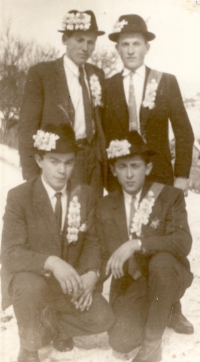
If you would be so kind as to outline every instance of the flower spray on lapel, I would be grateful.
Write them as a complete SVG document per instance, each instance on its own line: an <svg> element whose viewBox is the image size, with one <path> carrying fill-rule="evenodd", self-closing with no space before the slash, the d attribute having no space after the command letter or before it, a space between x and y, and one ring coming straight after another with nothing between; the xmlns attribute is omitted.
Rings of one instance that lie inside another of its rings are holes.
<svg viewBox="0 0 200 362"><path fill-rule="evenodd" d="M73 196L72 200L70 201L69 208L68 217L67 215L68 221L67 238L69 243L74 242L75 242L78 240L78 236L79 232L85 232L87 228L86 224L82 224L81 226L81 205L78 200L78 198L77 196Z"/></svg>

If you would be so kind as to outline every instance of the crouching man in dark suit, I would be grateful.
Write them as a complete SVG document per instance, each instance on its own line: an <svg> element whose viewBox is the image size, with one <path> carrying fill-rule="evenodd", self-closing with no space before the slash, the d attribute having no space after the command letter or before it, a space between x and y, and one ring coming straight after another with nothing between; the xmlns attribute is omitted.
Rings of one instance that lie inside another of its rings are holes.
<svg viewBox="0 0 200 362"><path fill-rule="evenodd" d="M141 349L134 359L133 362L157 362L162 359L161 342L162 336L166 327L170 321L172 307L184 294L186 289L191 285L193 277L190 271L190 265L186 257L190 251L192 240L187 220L183 191L176 188L158 183L146 182L145 178L150 174L152 167L150 160L152 153L147 147L140 135L136 131L129 134L125 140L116 140L111 142L107 151L112 171L121 186L121 190L113 192L99 201L97 211L99 237L102 243L103 256L106 276L112 273L112 281L110 295L110 300L115 316L115 322L109 332L109 341L113 349L119 352L128 352L142 344Z"/></svg>
<svg viewBox="0 0 200 362"><path fill-rule="evenodd" d="M70 183L70 178L75 162L77 148L74 133L71 127L67 125L57 126L50 124L43 130L39 130L35 136L36 158L37 163L41 170L41 175L11 190L8 195L7 203L4 220L2 243L2 279L3 309L13 304L15 314L17 319L20 341L20 351L17 362L39 362L38 348L52 340L54 348L62 353L64 360L66 351L73 350L73 337L77 336L103 332L112 326L113 318L111 308L95 287L98 280L101 266L101 260L100 247L95 229L95 200L91 188L86 185L80 185L75 188Z"/></svg>

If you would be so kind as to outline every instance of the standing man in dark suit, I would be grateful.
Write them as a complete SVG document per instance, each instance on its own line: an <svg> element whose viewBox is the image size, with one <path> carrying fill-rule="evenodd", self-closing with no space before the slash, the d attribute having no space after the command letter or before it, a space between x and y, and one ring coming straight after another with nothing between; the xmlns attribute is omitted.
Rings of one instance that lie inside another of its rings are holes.
<svg viewBox="0 0 200 362"><path fill-rule="evenodd" d="M105 141L101 123L102 91L102 82L104 78L103 71L93 65L86 63L95 48L97 37L103 35L104 31L99 31L97 25L94 13L91 11L80 12L76 10L71 10L65 17L63 23L63 30L58 30L63 33L63 43L66 47L66 54L61 58L54 61L40 63L30 68L27 78L21 110L19 132L19 151L22 168L23 177L27 180L39 173L39 169L34 158L34 149L32 143L32 137L38 129L44 127L47 123L50 116L54 121L58 125L57 117L62 118L62 122L69 123L74 130L79 147L76 164L73 176L74 182L79 183L85 183L91 185L98 196L102 196L104 181L106 177L106 164Z"/></svg>
<svg viewBox="0 0 200 362"><path fill-rule="evenodd" d="M192 240L187 220L184 196L182 190L164 184L147 182L146 177L150 174L152 167L150 159L152 152L147 147L142 138L137 132L133 131L127 135L126 139L112 141L107 151L112 171L120 185L120 189L99 200L97 210L97 221L99 237L102 243L103 263L107 277L112 272L112 279L110 295L110 301L115 317L115 323L109 331L109 341L113 349L119 352L126 353L142 344L141 350L132 361L136 362L157 362L162 359L161 340L166 326L170 324L172 306L184 295L186 289L190 286L193 279L187 257L190 251Z"/></svg>
<svg viewBox="0 0 200 362"><path fill-rule="evenodd" d="M105 111L103 123L107 144L112 140L126 138L128 133L136 129L146 141L148 146L157 152L153 162L153 169L150 176L151 180L175 186L181 189L187 194L188 184L188 179L192 160L193 134L192 130L183 102L178 84L176 79L173 75L159 72L149 68L144 65L144 59L149 50L150 46L149 42L155 38L155 35L147 30L146 24L140 16L136 15L122 15L119 19L114 28L114 32L109 35L109 39L116 43L116 47L124 65L123 70L106 81L105 106ZM175 137L175 159L174 172L172 167L168 135L168 120L170 120ZM111 190L115 187L111 173L108 188Z"/></svg>
<svg viewBox="0 0 200 362"><path fill-rule="evenodd" d="M36 161L41 170L41 175L36 177L9 191L4 219L2 242L2 280L3 310L13 303L18 326L20 341L20 351L17 362L39 362L38 349L52 340L54 348L62 354L62 359L68 358L64 353L73 350L73 337L77 336L103 332L111 327L113 320L111 308L95 287L98 280L101 267L101 253L95 226L95 198L90 186L84 185L73 186L70 180L75 162L77 147L73 130L69 125L57 126L51 124L43 130L39 130L34 137L36 150Z"/></svg>

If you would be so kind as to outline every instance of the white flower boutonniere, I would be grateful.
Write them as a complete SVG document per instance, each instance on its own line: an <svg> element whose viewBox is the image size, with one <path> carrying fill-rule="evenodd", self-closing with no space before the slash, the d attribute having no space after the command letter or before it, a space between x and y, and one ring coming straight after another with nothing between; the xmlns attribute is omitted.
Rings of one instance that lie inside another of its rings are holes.
<svg viewBox="0 0 200 362"><path fill-rule="evenodd" d="M86 232L87 228L86 223L85 223L81 225L81 215L80 217L81 206L79 202L78 203L78 198L77 196L73 196L72 200L69 205L69 210L67 218L68 218L68 222L67 237L69 243L74 242L76 242L78 239L78 233L81 232Z"/></svg>
<svg viewBox="0 0 200 362"><path fill-rule="evenodd" d="M119 141L120 140L113 140L115 141L111 141L109 147L106 151L107 151L107 155L109 159L118 157L125 156L129 154L130 154L130 149L131 145L127 140L123 140Z"/></svg>
<svg viewBox="0 0 200 362"><path fill-rule="evenodd" d="M121 31L124 26L128 24L129 23L125 20L121 20L123 21L117 21L114 26L113 30L114 34L116 32L121 32Z"/></svg>
<svg viewBox="0 0 200 362"><path fill-rule="evenodd" d="M147 85L145 93L145 98L143 102L142 103L143 107L148 107L149 109L153 109L155 106L155 101L157 92L158 84L155 79L152 79Z"/></svg>
<svg viewBox="0 0 200 362"><path fill-rule="evenodd" d="M51 151L52 149L56 149L56 142L60 137L57 135L49 132L45 132L42 130L38 130L36 135L33 135L33 139L35 140L34 145L38 150Z"/></svg>
<svg viewBox="0 0 200 362"><path fill-rule="evenodd" d="M90 86L93 102L95 107L98 106L102 106L102 89L99 80L98 76L94 74L90 77Z"/></svg>
<svg viewBox="0 0 200 362"><path fill-rule="evenodd" d="M153 206L155 202L154 194L153 191L150 190L147 195L147 197L142 200L140 204L138 209L134 215L131 227L131 233L137 233L135 234L139 237L140 235L141 237L142 225L146 225L148 224L150 215L152 211Z"/></svg>
<svg viewBox="0 0 200 362"><path fill-rule="evenodd" d="M156 217L154 221L153 219L150 225L151 228L156 229L157 229L158 225L159 227L160 222L161 221L157 218Z"/></svg>

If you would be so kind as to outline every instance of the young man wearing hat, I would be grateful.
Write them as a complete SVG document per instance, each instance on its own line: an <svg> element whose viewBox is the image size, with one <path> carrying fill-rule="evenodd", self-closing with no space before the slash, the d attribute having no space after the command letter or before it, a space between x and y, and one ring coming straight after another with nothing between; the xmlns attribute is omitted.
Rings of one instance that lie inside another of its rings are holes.
<svg viewBox="0 0 200 362"><path fill-rule="evenodd" d="M69 123L74 130L79 147L77 157L76 165L74 169L73 178L75 182L88 184L92 186L98 196L102 196L106 169L105 164L106 157L104 136L101 125L102 87L102 83L104 76L103 71L93 65L86 63L95 48L97 37L103 35L103 31L98 30L95 16L92 11L80 12L76 10L72 10L64 17L63 24L63 30L59 30L63 35L62 39L63 43L66 47L66 52L63 57L54 61L40 63L30 68L27 78L21 110L19 130L19 151L22 168L23 177L27 180L38 174L39 169L34 159L34 149L32 143L32 137L38 129L43 128L47 123L50 116L55 124L63 123Z"/></svg>
<svg viewBox="0 0 200 362"><path fill-rule="evenodd" d="M150 151L139 134L135 131L129 133L126 139L112 141L107 149L108 157L113 174L120 185L120 189L99 200L97 210L97 222L99 237L102 244L103 262L105 273L107 277L112 273L112 279L110 295L110 301L115 317L115 321L109 332L109 340L112 347L116 352L126 353L141 345L141 349L132 361L137 362L158 362L162 359L161 341L165 328L170 322L172 306L184 295L186 289L190 286L193 279L187 257L191 247L192 240L187 220L184 197L182 190L166 185L146 181L146 177L150 174L152 167L151 157L154 152Z"/></svg>
<svg viewBox="0 0 200 362"><path fill-rule="evenodd" d="M124 70L106 81L105 94L105 112L103 120L103 126L107 144L114 139L126 138L127 134L133 130L137 130L146 141L149 148L157 152L153 160L153 169L148 179L159 182L165 184L173 185L183 190L186 196L188 189L188 180L192 158L192 151L194 138L192 130L183 102L179 87L176 79L173 75L159 72L144 65L145 57L150 48L149 42L155 38L155 35L147 30L146 24L140 16L134 15L122 15L115 25L113 33L109 35L109 39L114 42L124 65ZM171 324L176 332L189 334L193 332L193 325L182 315L180 303L176 303ZM168 121L170 120L172 126L175 138L175 159L174 170L172 166L168 134ZM108 170L108 190L112 191L118 186L111 172Z"/></svg>
<svg viewBox="0 0 200 362"><path fill-rule="evenodd" d="M113 33L109 35L109 39L116 43L116 47L124 65L124 70L106 81L104 128L107 144L113 139L125 138L128 133L133 130L137 130L143 137L150 148L156 150L157 154L154 158L151 179L166 184L173 185L181 189L187 194L189 172L191 167L193 140L193 134L187 114L185 110L179 87L176 79L173 75L160 72L149 68L144 65L145 57L150 48L149 42L155 38L154 34L148 31L145 22L139 15L122 15L115 25ZM168 120L170 120L174 132L175 140L176 153L174 173L172 168L168 134ZM113 188L112 181L114 179L110 178L109 189Z"/></svg>
<svg viewBox="0 0 200 362"><path fill-rule="evenodd" d="M36 177L9 191L5 213L2 240L2 304L4 309L13 304L18 326L20 342L20 351L17 362L39 362L38 349L47 344L53 339L53 345L56 350L55 355L57 359L60 352L63 359L67 358L64 353L73 350L73 337L106 331L112 324L113 320L112 311L109 305L95 288L98 280L101 266L101 258L100 247L95 228L95 199L91 188L86 185L79 185L74 187L70 180L75 162L77 147L73 130L69 125L56 126L49 123L43 130L38 130L37 134L33 136L36 150L36 161L41 170L41 175Z"/></svg>

